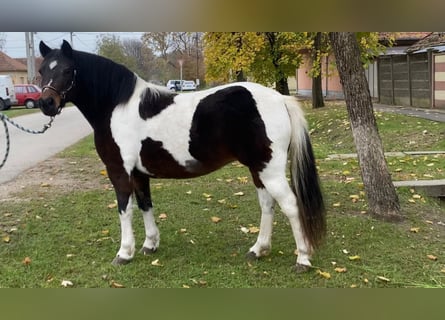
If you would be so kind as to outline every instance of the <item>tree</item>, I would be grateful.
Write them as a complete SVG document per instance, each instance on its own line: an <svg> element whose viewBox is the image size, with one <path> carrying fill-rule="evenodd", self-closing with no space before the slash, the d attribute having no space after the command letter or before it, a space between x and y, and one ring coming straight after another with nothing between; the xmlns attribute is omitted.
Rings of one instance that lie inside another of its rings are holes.
<svg viewBox="0 0 445 320"><path fill-rule="evenodd" d="M2 50L6 40L6 34L4 32L0 32L0 50Z"/></svg>
<svg viewBox="0 0 445 320"><path fill-rule="evenodd" d="M323 97L322 86L322 63L321 59L322 55L322 36L323 36L322 32L316 32L314 37L314 41L312 53L313 67L312 66L313 71L312 82L312 104L313 108L320 108L325 106Z"/></svg>
<svg viewBox="0 0 445 320"><path fill-rule="evenodd" d="M204 39L204 50L207 73L207 79L225 82L236 80L241 81L251 78L255 81L267 85L275 84L277 90L284 94L289 94L287 79L290 75L294 75L296 69L301 61L299 50L303 38L300 33L286 32L210 32L205 34Z"/></svg>
<svg viewBox="0 0 445 320"><path fill-rule="evenodd" d="M136 67L137 63L135 57L132 57L126 54L122 43L116 35L106 35L101 37L98 41L98 54L102 56L106 57L112 60L117 63L123 64L131 70L136 72Z"/></svg>
<svg viewBox="0 0 445 320"><path fill-rule="evenodd" d="M377 126L373 111L373 107L368 85L365 75L358 42L355 34L350 32L333 32L328 34L334 52L346 103L361 170L361 174L368 200L370 213L375 216L387 220L401 220L400 207L398 197L389 173L384 155L382 142L379 135Z"/></svg>

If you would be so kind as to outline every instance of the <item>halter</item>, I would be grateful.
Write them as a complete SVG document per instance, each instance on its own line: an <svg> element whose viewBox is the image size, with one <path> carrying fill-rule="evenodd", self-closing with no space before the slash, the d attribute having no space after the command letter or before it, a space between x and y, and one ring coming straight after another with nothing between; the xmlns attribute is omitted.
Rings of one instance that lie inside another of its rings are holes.
<svg viewBox="0 0 445 320"><path fill-rule="evenodd" d="M61 104L60 104L58 113L60 113L62 107L61 107L65 102L66 94L74 87L75 83L76 74L76 70L74 68L74 73L73 78L70 85L69 84L68 88L62 91L58 91L57 89L50 85L46 85L42 87L42 93L45 89L49 89L53 91L58 94L61 98Z"/></svg>

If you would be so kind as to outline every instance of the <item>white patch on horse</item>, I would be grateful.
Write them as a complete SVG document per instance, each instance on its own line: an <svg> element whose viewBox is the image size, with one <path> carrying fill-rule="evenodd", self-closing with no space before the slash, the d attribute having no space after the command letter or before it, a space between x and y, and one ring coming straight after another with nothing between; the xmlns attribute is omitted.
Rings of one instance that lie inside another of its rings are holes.
<svg viewBox="0 0 445 320"><path fill-rule="evenodd" d="M58 63L57 60L53 60L55 61L52 61L49 65L50 70L52 70L56 67Z"/></svg>
<svg viewBox="0 0 445 320"><path fill-rule="evenodd" d="M163 110L159 114L145 120L140 117L139 112L139 104L141 95L149 84L138 78L134 92L127 104L117 106L113 111L110 124L112 135L120 150L126 172L130 174L135 167L148 174L156 174L148 172L147 168L143 167L140 157L140 153L142 145L141 141L150 138L153 140L162 142L163 146L181 166L185 166L190 161L195 160L189 152L189 136L193 115L198 101L194 98L195 95L191 93L176 96L173 104Z"/></svg>

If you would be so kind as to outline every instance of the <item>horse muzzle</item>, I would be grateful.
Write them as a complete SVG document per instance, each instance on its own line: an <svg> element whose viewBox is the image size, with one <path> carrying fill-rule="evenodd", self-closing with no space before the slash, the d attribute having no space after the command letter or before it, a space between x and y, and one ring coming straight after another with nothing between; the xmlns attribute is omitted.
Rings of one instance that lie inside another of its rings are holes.
<svg viewBox="0 0 445 320"><path fill-rule="evenodd" d="M61 99L57 99L57 97L50 96L47 98L42 98L37 101L37 105L46 116L55 116L59 113L63 106Z"/></svg>

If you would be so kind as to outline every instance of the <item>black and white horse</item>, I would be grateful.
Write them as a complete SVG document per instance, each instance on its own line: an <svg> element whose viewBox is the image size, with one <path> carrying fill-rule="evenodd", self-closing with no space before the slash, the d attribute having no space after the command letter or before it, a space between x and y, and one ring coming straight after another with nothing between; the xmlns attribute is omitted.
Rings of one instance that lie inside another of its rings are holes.
<svg viewBox="0 0 445 320"><path fill-rule="evenodd" d="M236 159L249 168L258 194L261 211L260 231L257 241L250 249L248 254L253 257L261 257L270 250L275 201L289 220L298 250L297 267L304 269L311 265L310 257L314 249L321 243L326 228L323 200L320 188L312 149L303 113L294 98L281 95L272 89L248 82L230 84L192 93L177 94L166 89L146 82L125 67L103 57L73 50L65 40L60 49L51 49L41 41L39 50L44 58L40 70L43 92L38 104L45 115L56 116L68 101L75 104L93 128L96 149L105 166L116 193L121 227L121 243L113 264L124 264L132 260L135 253L135 240L132 227L133 205L133 194L142 213L146 236L142 249L143 254L155 253L159 245L160 236L154 218L150 190L150 178L190 178L207 174ZM286 173L288 157L290 157L291 186L287 181Z"/></svg>

